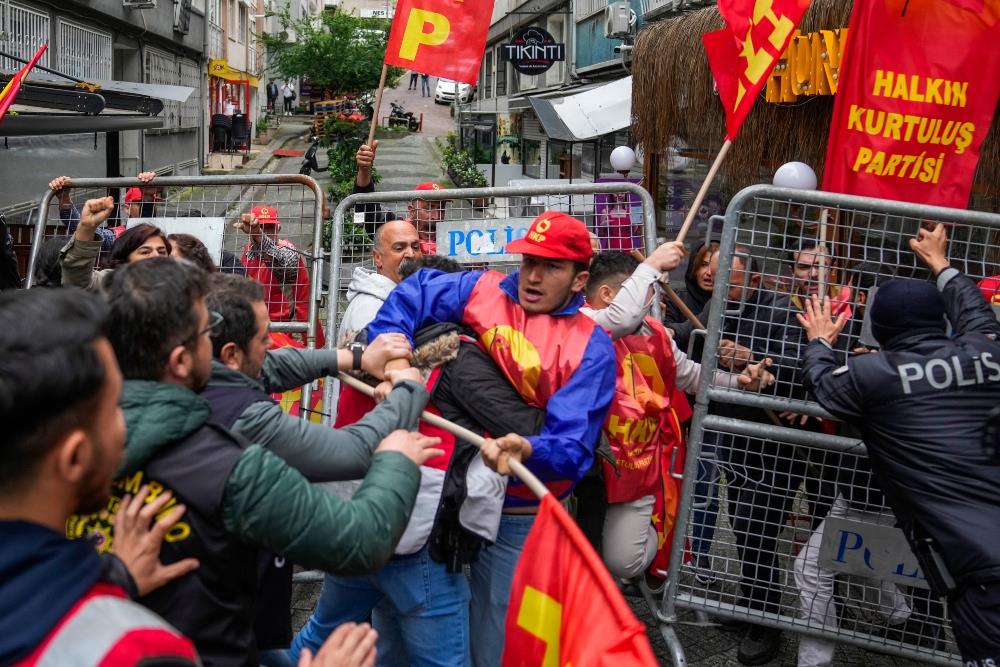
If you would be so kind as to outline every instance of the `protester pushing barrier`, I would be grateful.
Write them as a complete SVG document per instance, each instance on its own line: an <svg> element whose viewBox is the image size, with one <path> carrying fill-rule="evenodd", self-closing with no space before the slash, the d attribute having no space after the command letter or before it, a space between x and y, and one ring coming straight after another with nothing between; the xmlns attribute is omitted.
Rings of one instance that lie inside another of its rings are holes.
<svg viewBox="0 0 1000 667"><path fill-rule="evenodd" d="M147 171L138 178L56 178L39 198L26 287L39 282L58 285L62 263L62 283L87 287L93 269L128 263L131 252L182 255L184 247L203 247L206 267L249 276L263 285L276 345L324 346L323 330L319 325L320 277L323 273L322 232L325 194L314 179L299 175L273 175L161 177ZM284 406L299 415L299 405L314 407L311 384L286 395ZM135 242L123 246L122 257L111 257L111 247L122 236ZM86 201L99 202L92 212ZM54 232L60 240L48 240Z"/></svg>
<svg viewBox="0 0 1000 667"><path fill-rule="evenodd" d="M705 373L695 412L663 612L667 625L677 622L678 608L707 612L730 625L743 620L759 628L802 632L800 664L822 664L822 655L832 655L833 642L844 642L943 664L952 664L958 651L927 561L913 554L882 494L882 486L868 467L866 449L857 432L841 429L803 387L799 369L808 335L795 316L813 317L810 300L819 296L819 256L828 258L830 312L846 324L833 348L831 363L840 364L885 340L870 312L882 284L897 277L928 278L925 262L912 251L909 240L925 234L932 225L941 223L949 238L947 260L976 281L1000 273L1000 216L981 213L757 185L737 195L727 210L709 315L704 360L708 369L723 363L722 352L748 360L771 355L776 382L771 390L753 394L719 386ZM683 560L684 541L691 531L715 527L696 523L707 519L692 508L708 499L695 490L698 465L707 459L719 465L723 479L719 497L727 497L730 504L719 513L718 528L730 525L736 537L736 549L716 541L711 552L712 578L696 578L702 568ZM849 602L838 620L832 604L836 576L851 578L843 592ZM831 242L819 242L819 222L823 210L830 211ZM906 370L911 386L929 375ZM934 369L933 382L943 382L947 373ZM975 371L963 375L975 383Z"/></svg>

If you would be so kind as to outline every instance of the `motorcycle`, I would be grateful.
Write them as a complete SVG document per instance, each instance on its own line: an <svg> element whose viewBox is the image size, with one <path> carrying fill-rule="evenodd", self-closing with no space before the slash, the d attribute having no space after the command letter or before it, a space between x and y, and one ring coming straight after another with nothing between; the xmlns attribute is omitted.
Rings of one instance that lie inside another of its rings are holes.
<svg viewBox="0 0 1000 667"><path fill-rule="evenodd" d="M312 143L303 157L303 161L298 174L305 175L310 175L311 172L325 172L329 170L329 165L322 167L319 166L317 155L320 145L319 137L313 137Z"/></svg>
<svg viewBox="0 0 1000 667"><path fill-rule="evenodd" d="M391 111L388 120L389 127L394 127L399 126L408 128L411 131L416 131L419 127L419 120L415 118L413 112L405 111L402 105L396 102L390 102Z"/></svg>

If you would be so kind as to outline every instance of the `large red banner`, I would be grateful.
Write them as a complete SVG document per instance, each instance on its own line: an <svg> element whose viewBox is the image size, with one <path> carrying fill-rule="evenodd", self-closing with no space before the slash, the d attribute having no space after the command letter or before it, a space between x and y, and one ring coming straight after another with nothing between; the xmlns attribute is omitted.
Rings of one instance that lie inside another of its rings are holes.
<svg viewBox="0 0 1000 667"><path fill-rule="evenodd" d="M470 84L477 82L493 7L493 3L446 0L398 0L385 56L385 63L427 74Z"/></svg>
<svg viewBox="0 0 1000 667"><path fill-rule="evenodd" d="M727 116L727 140L734 140L739 129L766 83L769 76L794 34L795 29L809 5L809 0L718 0L718 10L727 23L728 28L703 35L702 39L721 100Z"/></svg>
<svg viewBox="0 0 1000 667"><path fill-rule="evenodd" d="M981 145L989 129L1000 94L1000 3L993 0L856 0L841 66L823 178L823 190L959 208L967 206Z"/></svg>
<svg viewBox="0 0 1000 667"><path fill-rule="evenodd" d="M573 520L550 493L542 499L540 510L526 541L515 572L506 622L503 667L562 667L568 665L583 667L654 667L658 665L647 638L644 625L637 620L598 556Z"/></svg>

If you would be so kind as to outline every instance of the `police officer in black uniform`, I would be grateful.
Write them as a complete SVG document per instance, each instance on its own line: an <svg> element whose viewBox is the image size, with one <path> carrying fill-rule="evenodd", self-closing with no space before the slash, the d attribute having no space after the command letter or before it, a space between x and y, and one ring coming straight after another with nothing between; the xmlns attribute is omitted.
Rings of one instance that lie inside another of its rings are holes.
<svg viewBox="0 0 1000 667"><path fill-rule="evenodd" d="M939 224L932 230L922 229L909 246L932 269L938 288L925 281L895 279L882 285L870 309L873 331L882 353L854 356L842 367L832 347L843 325L842 318L832 321L829 301L813 299L800 319L810 341L803 358L804 385L826 410L861 429L868 451L871 465L934 593L947 598L955 638L966 666L1000 665L1000 463L984 451L983 442L990 415L1000 401L1000 324L972 280L949 265L945 229ZM954 338L946 335L945 314L954 328Z"/></svg>

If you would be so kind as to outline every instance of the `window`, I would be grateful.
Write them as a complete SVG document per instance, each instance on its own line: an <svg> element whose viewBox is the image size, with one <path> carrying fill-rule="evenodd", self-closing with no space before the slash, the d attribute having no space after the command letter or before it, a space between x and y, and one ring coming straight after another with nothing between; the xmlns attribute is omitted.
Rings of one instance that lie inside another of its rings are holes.
<svg viewBox="0 0 1000 667"><path fill-rule="evenodd" d="M111 80L113 64L112 53L112 36L108 33L92 29L60 18L58 22L59 70L71 76L89 81Z"/></svg>
<svg viewBox="0 0 1000 667"><path fill-rule="evenodd" d="M488 50L483 60L483 66L485 74L485 80L483 92L483 99L490 99L493 95L492 87L493 83L494 50Z"/></svg>
<svg viewBox="0 0 1000 667"><path fill-rule="evenodd" d="M202 70L196 60L180 57L178 59L179 73L178 84L193 88L193 91L186 101L180 104L179 128L198 128L202 111L201 82Z"/></svg>
<svg viewBox="0 0 1000 667"><path fill-rule="evenodd" d="M563 16L550 16L547 23L547 30L553 37L556 43L565 43L565 21ZM551 86L563 83L565 72L565 61L554 62L550 69L544 75L544 85Z"/></svg>
<svg viewBox="0 0 1000 667"><path fill-rule="evenodd" d="M236 38L238 43L243 44L246 38L248 17L247 14L247 8L241 2L238 7L238 25Z"/></svg>
<svg viewBox="0 0 1000 667"><path fill-rule="evenodd" d="M498 48L497 52L496 75L496 96L499 97L507 95L507 75L508 63L500 58L500 51Z"/></svg>
<svg viewBox="0 0 1000 667"><path fill-rule="evenodd" d="M609 3L609 0L575 0L575 17L578 22L588 17L605 9Z"/></svg>
<svg viewBox="0 0 1000 667"><path fill-rule="evenodd" d="M174 56L168 52L146 47L144 60L145 70L145 82L162 85L178 85L179 81L178 67ZM164 120L163 128L180 128L181 103L169 100L164 100L164 109L160 115Z"/></svg>
<svg viewBox="0 0 1000 667"><path fill-rule="evenodd" d="M537 178L541 178L541 141L524 139L522 143L522 157L525 175Z"/></svg>
<svg viewBox="0 0 1000 667"><path fill-rule="evenodd" d="M230 39L234 39L237 31L237 23L236 0L228 0L228 10L227 14L228 18L228 36Z"/></svg>
<svg viewBox="0 0 1000 667"><path fill-rule="evenodd" d="M0 33L6 33L7 41L3 43L3 50L25 60L30 59L42 44L50 41L50 26L48 14L36 11L14 3L9 4L9 13L4 12L3 2L0 2ZM15 71L23 66L23 63L0 57L0 69ZM47 49L38 62L43 66L49 66L49 54L52 49Z"/></svg>

